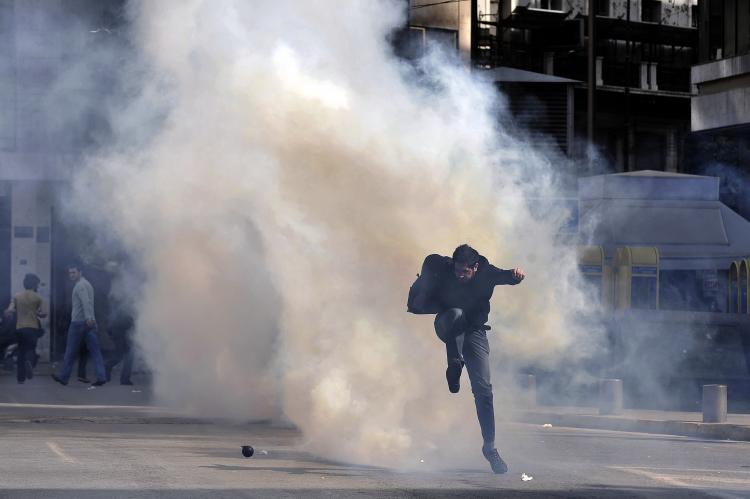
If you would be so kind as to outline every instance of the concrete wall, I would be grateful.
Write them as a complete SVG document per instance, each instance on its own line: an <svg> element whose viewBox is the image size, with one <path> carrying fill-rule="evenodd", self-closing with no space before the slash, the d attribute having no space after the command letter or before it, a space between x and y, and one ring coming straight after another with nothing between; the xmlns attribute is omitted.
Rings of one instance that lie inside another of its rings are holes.
<svg viewBox="0 0 750 499"><path fill-rule="evenodd" d="M609 17L623 19L627 19L627 14L628 10L627 8L628 0L612 0L610 7ZM641 18L640 14L641 12L641 0L630 0L630 21L639 21Z"/></svg>
<svg viewBox="0 0 750 499"><path fill-rule="evenodd" d="M460 56L466 63L470 63L471 57L471 6L472 2L468 0L435 5L428 5L436 3L435 0L412 0L410 4L410 14L409 25L455 31L458 39L458 48Z"/></svg>
<svg viewBox="0 0 750 499"><path fill-rule="evenodd" d="M687 27L691 26L691 5L697 5L697 0L662 0L662 24Z"/></svg>
<svg viewBox="0 0 750 499"><path fill-rule="evenodd" d="M696 131L750 123L750 85L743 88L737 88L714 94L696 96L691 100L691 130Z"/></svg>
<svg viewBox="0 0 750 499"><path fill-rule="evenodd" d="M78 117L72 112L67 112L61 101L75 107L75 92L65 92L65 98L59 97L63 87L58 80L62 67L69 67L81 51L87 35L92 35L81 26L65 24L58 20L59 27L55 27L55 19L62 19L68 8L81 7L82 3L66 4L60 0L0 0L0 180L42 180L67 178L80 148L81 130L76 130L69 122L85 125L85 121L72 119Z"/></svg>
<svg viewBox="0 0 750 499"><path fill-rule="evenodd" d="M10 0L0 0L0 132L0 151L12 149L15 145L16 107L15 100L15 41L14 18L14 2Z"/></svg>
<svg viewBox="0 0 750 499"><path fill-rule="evenodd" d="M697 5L697 0L661 0L661 24L674 26L691 27L691 6ZM610 17L625 19L627 18L627 0L612 0L610 4ZM641 0L630 0L630 21L641 21L644 17L642 12L643 6Z"/></svg>
<svg viewBox="0 0 750 499"><path fill-rule="evenodd" d="M0 178L13 178L24 174L9 170L7 163L26 164L25 158L11 160L8 155L34 155L47 154L51 156L79 153L90 144L92 132L101 124L102 110L95 107L100 103L92 95L102 96L111 89L111 53L105 53L104 49L116 49L118 39L105 29L100 29L104 25L116 25L114 18L121 0L0 0L0 146L1 160ZM35 167L50 165L49 174L55 176L55 161L36 161L32 158L29 162Z"/></svg>
<svg viewBox="0 0 750 499"><path fill-rule="evenodd" d="M722 60L692 67L691 76L693 84L697 86L698 95L691 99L691 131L697 131L750 123L750 55L746 55Z"/></svg>
<svg viewBox="0 0 750 499"><path fill-rule="evenodd" d="M587 15L588 11L588 0L564 0L564 10L570 13L570 18L574 17L578 15Z"/></svg>
<svg viewBox="0 0 750 499"><path fill-rule="evenodd" d="M409 24L413 26L422 26L439 28L443 29L458 30L459 26L460 10L460 2L456 2L434 5L428 5L436 3L434 0L412 0L410 3L410 17ZM470 3L468 0L463 3Z"/></svg>

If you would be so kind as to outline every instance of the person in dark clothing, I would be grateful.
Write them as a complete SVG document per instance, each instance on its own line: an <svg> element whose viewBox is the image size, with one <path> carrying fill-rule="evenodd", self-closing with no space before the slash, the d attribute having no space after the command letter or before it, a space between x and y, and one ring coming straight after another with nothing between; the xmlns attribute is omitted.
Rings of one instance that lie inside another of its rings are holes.
<svg viewBox="0 0 750 499"><path fill-rule="evenodd" d="M486 334L490 327L486 325L490 309L490 300L496 285L514 285L520 283L526 275L522 269L503 270L492 265L472 247L465 244L456 248L452 257L433 255L426 257L422 272L415 285L415 293L410 292L409 310L415 313L436 313L435 328L437 335L446 345L447 364L446 375L449 391L456 394L460 389L460 377L464 366L466 366L474 397L477 414L484 443L481 450L495 473L506 473L508 468L495 447L495 425L492 386L490 382L489 345Z"/></svg>
<svg viewBox="0 0 750 499"><path fill-rule="evenodd" d="M115 351L113 355L105 364L106 379L110 382L112 370L116 365L122 362L122 370L120 374L120 385L133 385L131 377L134 355L132 341L132 337L134 330L134 322L133 317L117 306L110 322L110 334L115 346Z"/></svg>

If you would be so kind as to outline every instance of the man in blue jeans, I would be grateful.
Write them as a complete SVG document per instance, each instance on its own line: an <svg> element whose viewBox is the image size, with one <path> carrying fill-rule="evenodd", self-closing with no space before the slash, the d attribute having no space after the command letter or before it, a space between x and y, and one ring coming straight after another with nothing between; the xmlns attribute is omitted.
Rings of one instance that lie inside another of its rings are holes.
<svg viewBox="0 0 750 499"><path fill-rule="evenodd" d="M446 379L450 393L457 393L460 388L460 376L465 364L475 399L476 410L484 443L482 449L483 455L489 462L494 473L506 473L508 468L495 447L495 425L492 386L490 382L489 345L486 334L490 327L486 325L490 308L490 300L496 285L514 285L520 283L526 275L522 269L502 270L492 265L474 249L465 244L455 249L452 258L433 254L426 258L421 274L416 284L414 300L410 304L410 311L417 313L437 313L435 320L435 329L438 336L446 345L447 361Z"/></svg>
<svg viewBox="0 0 750 499"><path fill-rule="evenodd" d="M52 375L53 379L63 385L67 385L71 374L73 364L79 353L81 342L85 341L89 353L94 361L97 380L91 386L102 386L105 382L105 369L102 354L99 346L97 328L94 313L94 291L92 285L83 277L79 264L71 264L68 268L68 274L71 281L75 283L72 294L72 307L71 322L69 327L63 365L60 375Z"/></svg>

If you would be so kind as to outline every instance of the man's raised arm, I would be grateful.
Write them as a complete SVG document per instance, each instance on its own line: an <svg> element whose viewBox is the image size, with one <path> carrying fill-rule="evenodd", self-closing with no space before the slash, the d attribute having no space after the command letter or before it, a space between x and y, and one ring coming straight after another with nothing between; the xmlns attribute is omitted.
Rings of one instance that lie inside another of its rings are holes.
<svg viewBox="0 0 750 499"><path fill-rule="evenodd" d="M498 268L490 264L490 271L494 285L515 285L521 282L525 277L525 272L520 268L516 268L507 270Z"/></svg>

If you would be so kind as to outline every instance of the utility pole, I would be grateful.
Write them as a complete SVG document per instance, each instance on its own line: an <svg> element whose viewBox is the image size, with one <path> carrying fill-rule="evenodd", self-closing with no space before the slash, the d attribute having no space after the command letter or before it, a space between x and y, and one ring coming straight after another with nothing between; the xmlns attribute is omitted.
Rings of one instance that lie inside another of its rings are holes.
<svg viewBox="0 0 750 499"><path fill-rule="evenodd" d="M627 0L626 11L626 49L625 80L625 150L624 159L625 157L624 171L631 171L632 148L633 147L631 133L632 124L630 104L631 70L631 58L632 46L630 28L631 30L631 0Z"/></svg>
<svg viewBox="0 0 750 499"><path fill-rule="evenodd" d="M587 98L587 138L589 148L593 147L594 141L594 121L595 111L594 107L596 84L596 65L595 42L595 0L589 0L588 3L588 79ZM589 168L591 169L593 165L593 155L589 153Z"/></svg>
<svg viewBox="0 0 750 499"><path fill-rule="evenodd" d="M471 67L474 68L476 63L478 51L478 32L480 28L478 16L478 0L470 0L470 29L470 53Z"/></svg>

